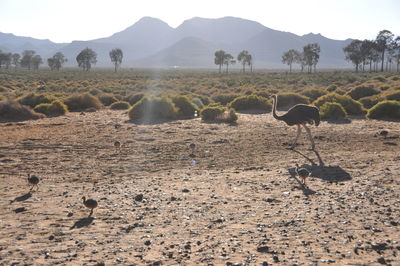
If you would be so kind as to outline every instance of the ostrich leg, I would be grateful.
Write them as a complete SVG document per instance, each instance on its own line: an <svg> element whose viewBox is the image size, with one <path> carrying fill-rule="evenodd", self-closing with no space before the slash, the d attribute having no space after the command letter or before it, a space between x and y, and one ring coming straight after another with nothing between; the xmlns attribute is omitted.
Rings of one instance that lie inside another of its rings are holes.
<svg viewBox="0 0 400 266"><path fill-rule="evenodd" d="M297 134L293 143L291 146L291 149L294 149L298 139L301 133L301 129L300 125L297 125Z"/></svg>
<svg viewBox="0 0 400 266"><path fill-rule="evenodd" d="M310 128L309 128L305 125L302 126L305 128L305 129L307 133L309 138L312 145L312 150L315 150L315 143L314 143Z"/></svg>

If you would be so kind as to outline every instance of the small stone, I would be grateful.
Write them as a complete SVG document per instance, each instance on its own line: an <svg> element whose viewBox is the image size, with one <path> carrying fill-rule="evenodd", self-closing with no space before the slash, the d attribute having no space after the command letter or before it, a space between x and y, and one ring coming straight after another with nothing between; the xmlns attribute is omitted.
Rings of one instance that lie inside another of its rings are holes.
<svg viewBox="0 0 400 266"><path fill-rule="evenodd" d="M185 193L191 192L190 191L190 190L186 188L181 191Z"/></svg>
<svg viewBox="0 0 400 266"><path fill-rule="evenodd" d="M147 240L143 243L147 246L150 246L151 245L151 241L149 240Z"/></svg>
<svg viewBox="0 0 400 266"><path fill-rule="evenodd" d="M54 235L50 235L48 239L50 240L54 240L55 236L54 238Z"/></svg>
<svg viewBox="0 0 400 266"><path fill-rule="evenodd" d="M135 196L135 201L139 201L139 202L143 200L143 194L139 194Z"/></svg>

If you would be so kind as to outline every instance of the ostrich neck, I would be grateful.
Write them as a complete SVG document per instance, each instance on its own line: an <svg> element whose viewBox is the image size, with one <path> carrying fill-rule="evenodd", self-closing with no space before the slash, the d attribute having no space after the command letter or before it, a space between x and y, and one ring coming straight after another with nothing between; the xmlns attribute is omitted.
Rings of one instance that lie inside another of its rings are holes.
<svg viewBox="0 0 400 266"><path fill-rule="evenodd" d="M277 96L274 96L273 99L273 117L278 120L281 120L281 116L278 116L276 112L277 102Z"/></svg>

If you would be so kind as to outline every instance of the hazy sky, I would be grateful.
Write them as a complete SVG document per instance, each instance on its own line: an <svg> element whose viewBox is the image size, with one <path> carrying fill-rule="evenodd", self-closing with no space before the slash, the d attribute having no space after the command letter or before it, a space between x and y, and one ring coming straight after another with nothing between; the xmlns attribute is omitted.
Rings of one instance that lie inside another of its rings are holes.
<svg viewBox="0 0 400 266"><path fill-rule="evenodd" d="M379 31L385 29L392 31L396 36L400 36L400 0L273 0L139 0L0 0L0 32L43 39L49 39L55 42L69 42L73 40L88 40L109 36L130 26L144 16L156 17L164 21L174 28L178 26L184 21L193 17L216 18L227 16L233 16L256 21L272 29L291 32L300 35L311 33L320 33L329 38L342 40L347 38L366 39L374 39Z"/></svg>

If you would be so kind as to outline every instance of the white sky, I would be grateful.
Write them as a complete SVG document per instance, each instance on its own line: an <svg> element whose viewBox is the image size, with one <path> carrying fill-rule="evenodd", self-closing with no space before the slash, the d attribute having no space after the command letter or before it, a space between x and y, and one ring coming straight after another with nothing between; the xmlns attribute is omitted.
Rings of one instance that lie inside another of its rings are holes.
<svg viewBox="0 0 400 266"><path fill-rule="evenodd" d="M216 18L231 16L257 21L267 27L278 30L291 32L300 35L311 33L320 33L329 38L342 40L347 38L364 39L374 39L380 30L386 29L398 36L400 35L400 0L259 0L116 0L0 0L0 32L43 39L49 39L55 42L69 42L73 40L89 40L109 36L130 26L145 16L157 17L175 28L184 21L193 17Z"/></svg>

